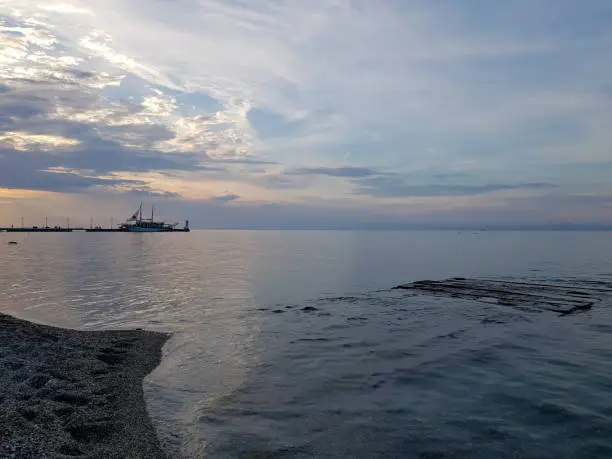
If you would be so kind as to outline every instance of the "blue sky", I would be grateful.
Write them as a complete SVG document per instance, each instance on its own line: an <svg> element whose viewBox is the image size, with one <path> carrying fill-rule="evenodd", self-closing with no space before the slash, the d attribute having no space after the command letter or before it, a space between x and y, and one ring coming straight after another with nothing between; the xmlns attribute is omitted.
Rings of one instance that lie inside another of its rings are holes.
<svg viewBox="0 0 612 459"><path fill-rule="evenodd" d="M603 0L433 1L313 0L308 2L268 0L70 0L64 1L0 0L0 224L18 223L22 215L32 221L44 214L61 222L67 215L87 221L92 213L102 221L127 214L142 200L159 205L167 219L189 219L200 227L424 227L588 225L612 225L612 133L608 126L612 115L612 3Z"/></svg>

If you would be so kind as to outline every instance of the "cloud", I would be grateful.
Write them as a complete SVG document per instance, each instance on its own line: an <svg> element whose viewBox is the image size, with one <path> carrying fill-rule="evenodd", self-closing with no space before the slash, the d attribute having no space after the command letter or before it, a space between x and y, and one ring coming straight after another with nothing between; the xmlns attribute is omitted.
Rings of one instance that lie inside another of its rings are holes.
<svg viewBox="0 0 612 459"><path fill-rule="evenodd" d="M93 186L103 185L107 186L121 184L127 189L133 185L140 190L147 180L132 181L128 180L109 180L106 176L122 172L137 172L194 170L215 172L223 170L222 168L202 165L189 154L176 154L170 157L155 151L143 151L125 150L112 143L103 143L95 144L89 141L87 149L77 148L71 150L42 148L24 153L14 149L0 148L0 187L55 191L74 191L78 188L84 191ZM87 172L88 177L78 177L73 174L49 175L47 171L60 168Z"/></svg>
<svg viewBox="0 0 612 459"><path fill-rule="evenodd" d="M305 168L300 168L290 171L289 174L300 175L324 175L334 177L354 178L361 177L367 177L383 175L384 173L375 170L371 168L350 166L345 166L343 167L327 167Z"/></svg>
<svg viewBox="0 0 612 459"><path fill-rule="evenodd" d="M5 17L0 24L0 73L3 83L0 101L0 169L0 186L62 192L86 191L99 186L115 187L126 192L133 186L135 191L176 197L175 191L167 190L159 192L146 189L147 181L144 177L136 181L108 178L109 174L121 172L141 173L170 170L221 172L226 169L220 165L204 165L210 159L209 151L200 149L208 128L200 126L198 139L176 128L187 118L174 115L174 99L158 90L150 91L139 100L110 98L100 91L110 87L119 86L124 76L111 69L94 68L85 70L81 67L85 60L69 42L61 44L56 31L42 20L34 21L17 15L12 20ZM64 3L43 10L47 12L80 13ZM76 171L87 171L86 175L78 173L50 174L50 170L60 167ZM216 152L215 139L220 133L216 130L208 140L206 146L214 145L211 154ZM202 116L193 118L204 122Z"/></svg>
<svg viewBox="0 0 612 459"><path fill-rule="evenodd" d="M145 189L139 189L130 187L129 191L121 193L127 197L148 198L181 198L180 194L164 191L153 191Z"/></svg>
<svg viewBox="0 0 612 459"><path fill-rule="evenodd" d="M223 203L227 203L240 199L240 196L239 196L235 194L228 194L226 195L214 196L210 198L210 201L223 204Z"/></svg>
<svg viewBox="0 0 612 459"><path fill-rule="evenodd" d="M272 173L270 174L266 174L256 177L252 177L248 179L250 182L267 189L278 190L286 190L300 188L303 184L303 183L293 180L285 175Z"/></svg>
<svg viewBox="0 0 612 459"><path fill-rule="evenodd" d="M57 34L56 29L45 21L44 13L84 13L84 9L63 3L42 8L36 22L15 12L12 19L5 19L0 27L0 76L7 94L0 103L2 115L0 129L10 126L11 132L22 131L18 136L36 140L35 136L50 135L40 131L56 131L60 126L79 125L83 134L90 125L89 134L95 133L94 139L112 142L124 149L147 150L188 153L206 159L212 156L238 159L248 155L249 144L248 135L237 135L234 124L221 112L188 116L183 115L175 97L159 89L141 86L138 97L115 99L103 92L113 87L119 87L126 76L126 62L131 62L130 58L118 56L109 64L91 57L91 46L82 46ZM104 42L110 40L107 35L92 34ZM90 68L82 69L86 61Z"/></svg>
<svg viewBox="0 0 612 459"><path fill-rule="evenodd" d="M357 185L356 193L359 194L382 198L415 197L438 197L467 196L482 195L495 192L525 190L529 191L540 190L544 190L556 188L555 184L545 183L492 184L476 185L454 184L410 184L407 178L391 177L375 177L353 182Z"/></svg>
<svg viewBox="0 0 612 459"><path fill-rule="evenodd" d="M248 158L237 158L227 159L214 157L209 159L211 163L225 164L232 165L230 164L245 165L252 165L256 166L265 165L278 165L279 163L275 161L271 161L263 160Z"/></svg>
<svg viewBox="0 0 612 459"><path fill-rule="evenodd" d="M68 3L56 3L54 4L41 5L40 8L44 11L61 13L68 14L75 14L79 15L83 14L88 15L94 15L91 11L85 8L78 8Z"/></svg>
<svg viewBox="0 0 612 459"><path fill-rule="evenodd" d="M31 171L26 174L20 174L8 169L0 168L0 188L8 188L71 193L82 192L93 187L114 187L118 186L127 187L131 187L135 186L139 187L146 186L143 182L119 179L92 177L84 176L73 172L59 173L48 171Z"/></svg>
<svg viewBox="0 0 612 459"><path fill-rule="evenodd" d="M6 145L20 151L36 150L43 151L47 151L76 146L80 143L78 140L55 135L34 134L23 132L6 131L0 135L0 146Z"/></svg>

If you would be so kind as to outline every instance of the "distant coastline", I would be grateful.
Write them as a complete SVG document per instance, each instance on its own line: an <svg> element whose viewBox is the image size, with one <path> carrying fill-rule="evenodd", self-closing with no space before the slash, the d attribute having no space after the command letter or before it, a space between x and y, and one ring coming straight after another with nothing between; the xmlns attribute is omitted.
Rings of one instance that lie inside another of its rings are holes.
<svg viewBox="0 0 612 459"><path fill-rule="evenodd" d="M361 226L315 225L308 226L270 225L218 226L199 226L191 227L190 231L220 231L224 230L229 231L356 231L458 231L481 232L543 232L547 231L556 232L603 232L612 231L612 225L573 225L535 226L531 227L525 226L464 226L435 227L425 226L421 227L415 226L388 226L381 224L379 225ZM26 228L24 232L21 228L0 227L0 232L12 232L16 233L29 232L105 232L125 232L121 230L96 227L92 229L88 228L59 229L49 228ZM183 228L178 228L173 232L184 232Z"/></svg>
<svg viewBox="0 0 612 459"><path fill-rule="evenodd" d="M229 231L331 231L352 231L356 232L363 231L455 231L478 232L544 232L548 231L555 232L603 232L612 231L612 225L592 226L567 226L535 227L524 227L520 226L512 227L447 227L387 227L383 226L359 227L326 226L324 225L302 226L253 226L236 227L234 226L204 227L193 227L191 231L220 231L224 230Z"/></svg>

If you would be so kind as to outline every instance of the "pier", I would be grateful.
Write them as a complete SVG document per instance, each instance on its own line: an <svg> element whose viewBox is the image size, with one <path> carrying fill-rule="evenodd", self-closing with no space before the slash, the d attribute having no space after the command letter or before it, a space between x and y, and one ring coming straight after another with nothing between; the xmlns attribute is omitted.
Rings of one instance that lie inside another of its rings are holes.
<svg viewBox="0 0 612 459"><path fill-rule="evenodd" d="M22 216L20 228L13 225L9 227L0 227L0 232L20 233L27 232L44 232L61 233L84 232L190 232L188 219L182 228L178 222L174 223L169 223L155 220L155 206L151 206L151 212L150 217L143 216L143 205L141 203L137 211L130 216L127 221L116 226L113 223L114 219L110 218L110 226L104 227L98 225L94 226L94 218L90 218L90 227L70 227L70 218L66 218L64 226L59 225L49 226L49 220L46 216L44 226L37 226L25 227L24 220Z"/></svg>
<svg viewBox="0 0 612 459"><path fill-rule="evenodd" d="M75 228L71 228L51 227L47 228L43 227L17 227L19 228L12 227L4 228L0 227L0 232L70 232L79 230L83 231L86 229Z"/></svg>
<svg viewBox="0 0 612 459"><path fill-rule="evenodd" d="M0 232L21 233L28 232L61 233L84 232L93 232L97 233L102 232L111 233L122 232L132 232L127 229L121 228L101 228L97 227L91 228L71 228L51 227L47 228L43 227L23 227L25 228L17 227L0 227ZM171 229L166 229L155 231L156 232L190 232L189 228L175 228Z"/></svg>

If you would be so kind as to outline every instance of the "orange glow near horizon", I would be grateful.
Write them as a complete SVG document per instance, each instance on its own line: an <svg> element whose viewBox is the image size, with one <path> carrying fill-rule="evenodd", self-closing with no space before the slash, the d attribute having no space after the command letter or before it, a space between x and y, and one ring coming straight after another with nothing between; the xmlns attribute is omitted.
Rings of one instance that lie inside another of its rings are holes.
<svg viewBox="0 0 612 459"><path fill-rule="evenodd" d="M43 191L23 189L16 189L0 188L0 198L9 199L32 199L50 196L57 193L47 191Z"/></svg>

